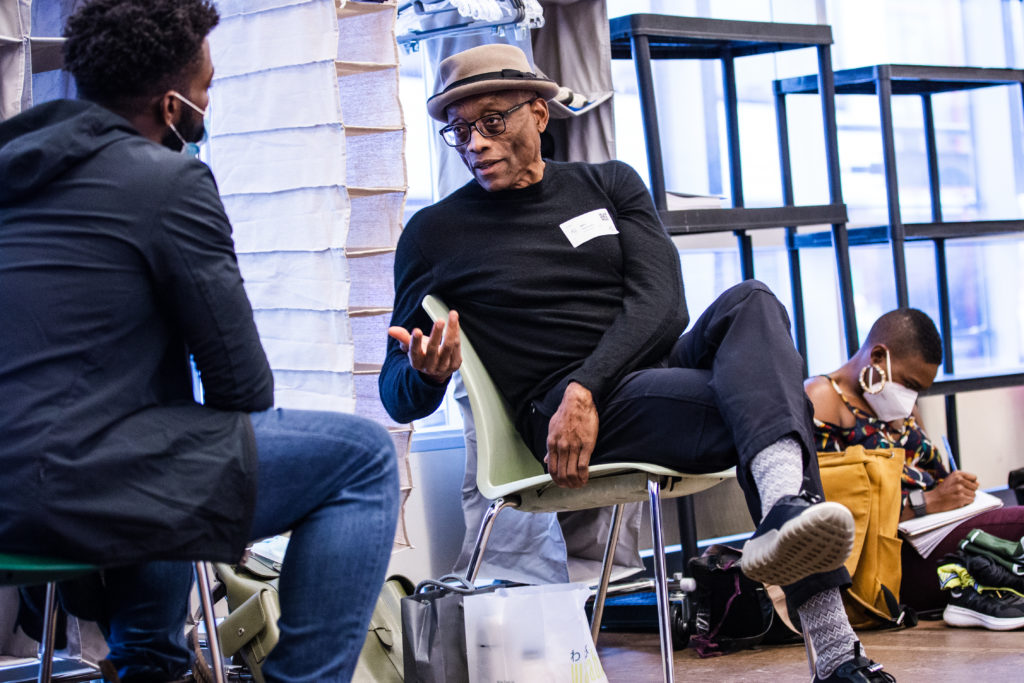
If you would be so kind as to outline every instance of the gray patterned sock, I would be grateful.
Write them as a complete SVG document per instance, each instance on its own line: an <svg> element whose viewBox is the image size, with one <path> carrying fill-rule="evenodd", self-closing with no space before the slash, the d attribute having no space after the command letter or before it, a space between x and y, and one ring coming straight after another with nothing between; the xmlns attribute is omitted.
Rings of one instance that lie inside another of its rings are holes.
<svg viewBox="0 0 1024 683"><path fill-rule="evenodd" d="M803 470L802 453L799 443L791 437L784 437L760 451L751 462L750 471L760 497L762 518L781 497L788 495L795 495L800 492L803 482Z"/></svg>
<svg viewBox="0 0 1024 683"><path fill-rule="evenodd" d="M843 606L839 589L833 587L816 594L797 609L803 629L807 633L816 655L815 662L817 676L822 679L827 678L840 664L853 657L853 651L857 638L851 627Z"/></svg>

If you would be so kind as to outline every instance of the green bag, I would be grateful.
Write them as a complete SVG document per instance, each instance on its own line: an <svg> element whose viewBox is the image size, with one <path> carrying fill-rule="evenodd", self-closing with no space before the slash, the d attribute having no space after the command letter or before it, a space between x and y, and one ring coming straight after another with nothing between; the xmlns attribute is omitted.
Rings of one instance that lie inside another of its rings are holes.
<svg viewBox="0 0 1024 683"><path fill-rule="evenodd" d="M240 565L215 564L216 571L227 592L229 615L217 626L224 657L239 655L257 683L264 683L261 666L279 638L277 623L280 613L277 583L279 568L268 565L248 554L246 560ZM352 678L353 683L401 683L403 679L403 659L401 617L401 599L411 593L412 583L403 576L392 576L383 584L369 624L366 638Z"/></svg>

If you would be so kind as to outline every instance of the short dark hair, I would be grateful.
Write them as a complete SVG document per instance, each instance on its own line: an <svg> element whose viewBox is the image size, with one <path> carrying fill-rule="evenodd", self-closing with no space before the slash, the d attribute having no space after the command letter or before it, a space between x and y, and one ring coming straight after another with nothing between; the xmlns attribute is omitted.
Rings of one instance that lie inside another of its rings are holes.
<svg viewBox="0 0 1024 683"><path fill-rule="evenodd" d="M69 18L64 33L66 41L63 47L64 67L74 77L80 97L103 104L114 105L184 87L200 57L202 42L219 21L219 15L211 0L93 0L80 8Z"/></svg>
<svg viewBox="0 0 1024 683"><path fill-rule="evenodd" d="M916 308L897 308L881 316L872 326L864 345L885 344L895 356L903 356L920 355L926 363L938 365L942 362L943 352L941 338L934 323L928 315Z"/></svg>

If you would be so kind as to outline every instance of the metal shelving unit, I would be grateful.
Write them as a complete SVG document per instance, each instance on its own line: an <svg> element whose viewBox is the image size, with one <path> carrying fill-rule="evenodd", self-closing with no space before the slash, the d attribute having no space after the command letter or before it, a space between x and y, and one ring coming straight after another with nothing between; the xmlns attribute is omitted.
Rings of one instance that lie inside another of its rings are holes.
<svg viewBox="0 0 1024 683"><path fill-rule="evenodd" d="M955 393L966 391L1024 385L1024 373L1013 371L965 376L956 374L953 355L949 284L946 257L946 240L1024 232L1024 220L943 221L937 146L932 103L932 95L1000 86L1016 88L1020 93L1024 105L1024 71L1015 69L885 64L838 71L834 75L834 94L876 95L879 105L888 215L888 225L850 229L848 233L850 245L891 244L898 307L908 306L909 302L904 244L908 241L930 240L934 242L939 306L939 326L943 342L943 374L928 393L945 395L948 436L955 452L959 453ZM915 96L921 98L928 170L931 221L922 223L903 223L899 199L892 103L893 96ZM774 81L777 108L785 110L785 96L797 94L816 94L819 90L816 76L802 76ZM826 232L795 236L794 248L825 246L830 237Z"/></svg>
<svg viewBox="0 0 1024 683"><path fill-rule="evenodd" d="M830 26L740 21L648 14L634 14L613 19L610 23L611 50L613 59L632 59L636 69L652 195L665 228L672 236L731 231L737 236L743 278L754 278L753 248L750 231L786 227L792 296L796 345L806 359L806 335L798 249L793 242L798 226L831 225L830 243L834 244L847 350L852 354L858 347L846 226L848 213L842 199L831 58L832 31ZM813 80L821 85L821 107L824 124L829 196L829 204L795 206L792 188L785 111L777 112L784 206L751 209L744 206L735 61L741 57L807 48L817 50L818 74ZM719 60L722 71L732 208L668 211L663 156L651 60ZM683 568L697 550L692 498L681 499L678 508Z"/></svg>
<svg viewBox="0 0 1024 683"><path fill-rule="evenodd" d="M832 225L831 240L835 250L847 351L851 353L858 347L846 229L847 216L840 185L831 52L832 34L830 26L739 21L647 14L636 14L613 19L610 24L612 58L634 60L637 75L652 195L668 233L674 235L732 231L737 236L743 278L754 277L753 251L750 231L771 228L786 228L790 275L793 291L794 329L798 349L806 358L806 337L798 250L792 243L799 225ZM735 60L741 57L807 48L817 50L818 74L814 79L816 87L820 79L829 190L829 204L795 206L789 164L785 114L777 112L783 185L783 207L748 208L744 206L735 69ZM658 119L651 59L718 60L722 66L730 182L733 208L667 211L663 154Z"/></svg>

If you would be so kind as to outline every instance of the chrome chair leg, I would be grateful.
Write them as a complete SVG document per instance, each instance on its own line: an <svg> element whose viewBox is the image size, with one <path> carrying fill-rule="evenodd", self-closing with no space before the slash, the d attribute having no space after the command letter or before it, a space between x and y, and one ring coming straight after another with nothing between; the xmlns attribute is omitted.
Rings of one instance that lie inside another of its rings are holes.
<svg viewBox="0 0 1024 683"><path fill-rule="evenodd" d="M663 678L666 683L674 683L673 648L671 626L671 616L668 591L667 574L660 503L660 482L653 477L648 479L648 490L651 507L651 523L654 552L653 556L657 601L659 617L659 629L661 649L663 661Z"/></svg>
<svg viewBox="0 0 1024 683"><path fill-rule="evenodd" d="M41 683L50 683L52 679L52 670L55 642L57 615L56 583L52 581L46 584L43 631L43 636L39 651L40 666L37 681Z"/></svg>
<svg viewBox="0 0 1024 683"><path fill-rule="evenodd" d="M475 581L480 567L485 549L494 523L498 514L507 507L518 507L518 501L514 498L499 498L493 501L484 515L475 545L468 566L466 578L471 584Z"/></svg>
<svg viewBox="0 0 1024 683"><path fill-rule="evenodd" d="M193 563L200 600L202 607L208 649L210 653L211 664L215 683L226 683L223 661L223 657L218 634L212 594L208 563L198 561Z"/></svg>
<svg viewBox="0 0 1024 683"><path fill-rule="evenodd" d="M614 506L609 534L606 545L603 562L602 573L594 603L591 622L592 638L596 646L600 631L604 608L613 567L615 550L617 546L624 508L624 504L618 504Z"/></svg>
<svg viewBox="0 0 1024 683"><path fill-rule="evenodd" d="M816 657L813 646L806 629L802 628L802 633L804 641L806 654L811 677L812 681L816 675L816 667L815 663Z"/></svg>

